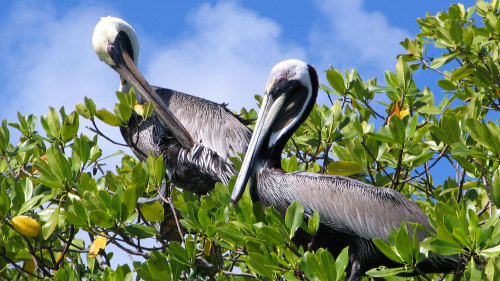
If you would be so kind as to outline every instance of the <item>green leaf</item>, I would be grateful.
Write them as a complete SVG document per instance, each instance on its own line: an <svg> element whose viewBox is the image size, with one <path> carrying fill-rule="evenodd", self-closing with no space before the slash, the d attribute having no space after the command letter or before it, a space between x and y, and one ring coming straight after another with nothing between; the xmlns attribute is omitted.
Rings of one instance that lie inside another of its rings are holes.
<svg viewBox="0 0 500 281"><path fill-rule="evenodd" d="M491 199L492 203L499 208L500 208L500 169L498 168L497 168L492 177L491 186L491 193L490 191Z"/></svg>
<svg viewBox="0 0 500 281"><path fill-rule="evenodd" d="M86 119L90 119L91 117L90 112L87 108L85 104L81 103L79 103L75 105L75 108L76 112Z"/></svg>
<svg viewBox="0 0 500 281"><path fill-rule="evenodd" d="M330 84L335 90L341 94L345 92L345 83L342 74L336 69L330 69L325 71L326 73L327 79Z"/></svg>
<svg viewBox="0 0 500 281"><path fill-rule="evenodd" d="M262 226L264 227L257 228L256 232L258 236L265 240L266 241L265 243L269 245L277 246L282 245L286 242L285 241L282 235L276 230L275 229L268 226Z"/></svg>
<svg viewBox="0 0 500 281"><path fill-rule="evenodd" d="M171 241L167 250L172 258L181 263L189 266L190 264L188 260L187 254L184 248L176 241Z"/></svg>
<svg viewBox="0 0 500 281"><path fill-rule="evenodd" d="M263 276L264 277L272 278L273 277L273 273L271 269L269 268L269 264L265 263L268 259L267 257L262 254L256 253L254 252L250 252L249 255L248 262L248 266L257 273Z"/></svg>
<svg viewBox="0 0 500 281"><path fill-rule="evenodd" d="M91 119L96 113L96 106L92 99L85 97L84 100L85 105L87 109L89 112Z"/></svg>
<svg viewBox="0 0 500 281"><path fill-rule="evenodd" d="M42 233L44 240L47 240L49 237L55 230L57 226L59 217L59 207L56 207L50 216L48 220L42 227Z"/></svg>
<svg viewBox="0 0 500 281"><path fill-rule="evenodd" d="M59 188L64 187L62 183L56 176L52 171L48 164L40 158L36 158L38 159L35 159L34 164L35 168L40 172L40 177L39 181L41 182L45 185L52 188Z"/></svg>
<svg viewBox="0 0 500 281"><path fill-rule="evenodd" d="M162 205L162 204L157 201L152 201L154 202L151 202L140 204L140 208L141 212L145 219L151 222L160 222L164 220L164 209Z"/></svg>
<svg viewBox="0 0 500 281"><path fill-rule="evenodd" d="M315 210L313 214L313 216L308 219L308 229L310 233L314 236L317 232L319 228L320 222L320 218L319 211L317 210Z"/></svg>
<svg viewBox="0 0 500 281"><path fill-rule="evenodd" d="M439 238L437 238L429 239L429 238L423 241L422 241L420 245L425 248L439 254L444 255L451 255L464 253L465 251L462 247L462 246L454 242L448 240L444 240Z"/></svg>
<svg viewBox="0 0 500 281"><path fill-rule="evenodd" d="M386 135L373 132L369 132L368 135L373 138L384 143L392 144L396 141L391 137L393 136L388 136Z"/></svg>
<svg viewBox="0 0 500 281"><path fill-rule="evenodd" d="M457 85L453 82L449 80L445 79L437 81L437 83L442 89L451 91L454 90L458 89Z"/></svg>
<svg viewBox="0 0 500 281"><path fill-rule="evenodd" d="M47 117L48 132L51 136L55 138L59 138L61 129L61 127L59 119L59 114L57 110L51 107L49 107L49 113Z"/></svg>
<svg viewBox="0 0 500 281"><path fill-rule="evenodd" d="M335 262L335 264L337 275L335 280L340 280L347 267L347 266L349 263L349 247L345 247L338 256Z"/></svg>
<svg viewBox="0 0 500 281"><path fill-rule="evenodd" d="M472 69L466 66L465 66L453 70L452 73L451 79L455 81L461 80L468 77L469 75L472 71Z"/></svg>
<svg viewBox="0 0 500 281"><path fill-rule="evenodd" d="M498 136L494 132L490 130L487 125L472 118L467 118L465 124L467 130L472 138L485 147L491 150L497 154L500 154L500 138L494 139Z"/></svg>
<svg viewBox="0 0 500 281"><path fill-rule="evenodd" d="M7 188L1 187L0 188L0 216L3 218L5 218L9 210L11 205L11 201L9 196L7 192Z"/></svg>
<svg viewBox="0 0 500 281"><path fill-rule="evenodd" d="M160 235L160 234L154 227L142 225L140 224L136 224L132 225L129 225L125 227L125 229L128 233L133 235L140 239L148 238L156 235ZM169 242L172 243L174 242Z"/></svg>
<svg viewBox="0 0 500 281"><path fill-rule="evenodd" d="M453 40L456 45L461 45L463 42L463 32L462 27L456 20L452 20L451 23L450 29L449 31L451 39Z"/></svg>
<svg viewBox="0 0 500 281"><path fill-rule="evenodd" d="M367 271L366 274L373 277L383 277L394 276L403 273L412 273L413 271L414 270L403 268L405 267L392 268L388 268L381 266L382 267L372 269ZM398 280L400 279L395 279Z"/></svg>
<svg viewBox="0 0 500 281"><path fill-rule="evenodd" d="M289 230L290 234L289 239L293 238L297 229L301 226L304 220L304 210L302 205L300 202L294 201L288 208L286 212L285 219L285 224Z"/></svg>
<svg viewBox="0 0 500 281"><path fill-rule="evenodd" d="M395 141L402 146L404 144L405 138L405 127L402 121L398 116L394 115L390 118L390 122L389 127L392 135Z"/></svg>
<svg viewBox="0 0 500 281"><path fill-rule="evenodd" d="M207 210L202 208L203 209L198 210L198 220L200 224L204 230L207 230L208 226L213 224L208 214Z"/></svg>
<svg viewBox="0 0 500 281"><path fill-rule="evenodd" d="M137 194L137 190L136 187L128 187L123 194L122 203L127 211L127 217L134 213L138 198Z"/></svg>
<svg viewBox="0 0 500 281"><path fill-rule="evenodd" d="M397 232L395 239L396 244L396 248L401 258L408 264L412 264L414 263L413 256L412 244L412 240L409 235L405 221L401 222L400 228Z"/></svg>
<svg viewBox="0 0 500 281"><path fill-rule="evenodd" d="M122 125L122 123L120 119L107 110L105 109L101 109L96 112L96 116L102 121L107 124L113 126L118 126Z"/></svg>
<svg viewBox="0 0 500 281"><path fill-rule="evenodd" d="M396 66L396 75L398 83L401 88L405 90L409 88L411 82L412 76L412 72L410 67L404 59L403 56L399 56L397 65Z"/></svg>
<svg viewBox="0 0 500 281"><path fill-rule="evenodd" d="M453 60L454 57L450 56L442 56L437 58L433 60L432 61L430 67L433 68L438 68L452 60Z"/></svg>
<svg viewBox="0 0 500 281"><path fill-rule="evenodd" d="M63 122L63 126L61 131L61 135L62 141L66 143L67 142L73 139L79 128L79 121L77 112L73 112L65 118Z"/></svg>
<svg viewBox="0 0 500 281"><path fill-rule="evenodd" d="M374 238L372 241L382 253L394 262L404 264L404 262L389 245L379 238Z"/></svg>
<svg viewBox="0 0 500 281"><path fill-rule="evenodd" d="M330 253L331 252L324 250L326 251L321 252L320 254L321 262L321 266L325 275L325 280L338 280L337 274L338 275L342 273L342 270L338 274L337 272L336 265L335 261Z"/></svg>
<svg viewBox="0 0 500 281"><path fill-rule="evenodd" d="M433 106L424 106L418 109L418 113L423 114L435 115L443 113L442 112L442 111L439 107Z"/></svg>
<svg viewBox="0 0 500 281"><path fill-rule="evenodd" d="M46 150L47 163L51 170L57 178L62 184L67 183L70 178L72 177L71 164L57 147L53 146Z"/></svg>
<svg viewBox="0 0 500 281"><path fill-rule="evenodd" d="M493 247L479 251L482 256L489 257L494 257L500 255L500 244Z"/></svg>

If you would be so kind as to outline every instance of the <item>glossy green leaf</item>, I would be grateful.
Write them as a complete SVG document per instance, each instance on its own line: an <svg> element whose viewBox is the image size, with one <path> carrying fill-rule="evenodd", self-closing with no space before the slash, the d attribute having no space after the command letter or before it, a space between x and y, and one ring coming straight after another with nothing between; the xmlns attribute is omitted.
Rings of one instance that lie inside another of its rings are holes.
<svg viewBox="0 0 500 281"><path fill-rule="evenodd" d="M289 235L290 240L294 236L297 229L301 226L304 221L304 211L303 207L301 203L296 201L291 203L286 212L285 219L285 223L290 232L290 237Z"/></svg>
<svg viewBox="0 0 500 281"><path fill-rule="evenodd" d="M58 224L59 214L59 207L55 208L54 209L54 210L47 221L45 223L42 227L42 235L45 241L46 240L49 238L49 237L55 230Z"/></svg>
<svg viewBox="0 0 500 281"><path fill-rule="evenodd" d="M410 67L404 59L403 56L399 56L397 65L396 66L396 75L399 86L403 89L408 89L410 85L412 77L412 72Z"/></svg>
<svg viewBox="0 0 500 281"><path fill-rule="evenodd" d="M403 264L404 262L396 253L391 247L382 240L378 238L374 238L372 241L382 253L394 262Z"/></svg>
<svg viewBox="0 0 500 281"><path fill-rule="evenodd" d="M285 241L283 237L278 231L271 227L267 226L264 226L257 229L256 232L258 236L266 240L266 244L278 246L279 245L283 245Z"/></svg>
<svg viewBox="0 0 500 281"><path fill-rule="evenodd" d="M412 240L409 235L407 227L405 221L401 222L400 228L397 232L395 239L396 244L395 245L399 255L407 264L412 264L414 263L413 256L412 244Z"/></svg>
<svg viewBox="0 0 500 281"><path fill-rule="evenodd" d="M444 240L439 238L434 238L436 239L425 240L421 242L421 246L436 253L444 255L451 255L464 253L465 251L462 247L462 246L456 243L452 242L448 240Z"/></svg>
<svg viewBox="0 0 500 281"><path fill-rule="evenodd" d="M97 113L95 114L100 120L109 125L114 126L118 126L122 125L122 123L120 119L107 110L105 109L101 109L95 112Z"/></svg>
<svg viewBox="0 0 500 281"><path fill-rule="evenodd" d="M160 235L158 231L153 227L139 224L135 224L133 225L129 225L125 227L125 230L129 233L138 238L142 239L151 237L156 235Z"/></svg>
<svg viewBox="0 0 500 281"><path fill-rule="evenodd" d="M144 203L139 205L141 212L145 219L151 222L160 222L164 220L164 209L161 203L157 201L153 201L155 202Z"/></svg>
<svg viewBox="0 0 500 281"><path fill-rule="evenodd" d="M78 131L79 127L79 120L77 112L73 112L65 118L62 125L61 136L63 142L67 142L73 139Z"/></svg>
<svg viewBox="0 0 500 281"><path fill-rule="evenodd" d="M337 92L341 94L345 92L345 83L342 74L336 69L330 69L325 71L326 73L327 79L330 84Z"/></svg>
<svg viewBox="0 0 500 281"><path fill-rule="evenodd" d="M319 211L317 210L315 210L313 214L313 216L309 217L308 222L308 229L310 233L314 236L317 232L319 228L320 222L320 218Z"/></svg>

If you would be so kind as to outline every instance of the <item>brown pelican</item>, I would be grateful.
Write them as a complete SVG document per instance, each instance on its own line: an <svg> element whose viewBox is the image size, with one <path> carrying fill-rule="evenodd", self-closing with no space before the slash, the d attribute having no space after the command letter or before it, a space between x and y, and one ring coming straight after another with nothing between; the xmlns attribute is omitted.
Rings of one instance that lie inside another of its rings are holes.
<svg viewBox="0 0 500 281"><path fill-rule="evenodd" d="M357 180L341 176L327 175L304 172L286 173L281 169L281 154L286 143L293 133L311 112L317 96L318 86L318 78L314 68L299 60L289 60L278 63L272 70L268 79L262 104L250 143L231 196L231 204L236 204L243 194L244 188L250 179L251 196L254 201L261 201L264 206L273 206L284 215L288 206L294 201L301 202L307 217L311 217L316 209L320 213L320 229L314 241L318 243L313 248L325 247L335 254L349 244L350 270L347 274L348 280L359 280L367 269L381 265L395 266L385 258L372 242L372 238L380 238L386 241L391 228L399 228L402 221L419 223L428 229L433 230L427 218L420 208L395 190L375 187ZM452 265L446 262L443 256L422 265L422 271L433 272L450 271ZM298 234L298 242L304 245L312 240L303 233ZM417 236L421 241L426 235L422 231Z"/></svg>
<svg viewBox="0 0 500 281"><path fill-rule="evenodd" d="M167 175L172 182L179 187L197 193L204 193L213 188L215 182L221 182L227 184L231 176L237 173L229 158L245 152L251 136L251 131L246 125L247 123L228 110L224 104L218 104L207 100L164 88L150 86L136 67L139 53L139 45L136 34L132 27L123 20L112 17L103 17L95 27L92 40L93 47L100 59L121 75L120 92L128 92L132 86L138 94L138 102L146 101L155 103L155 108L153 116L144 121L141 117L133 114L127 127L120 128L123 137L139 159L144 159L150 151L157 156L163 154L167 169Z"/></svg>

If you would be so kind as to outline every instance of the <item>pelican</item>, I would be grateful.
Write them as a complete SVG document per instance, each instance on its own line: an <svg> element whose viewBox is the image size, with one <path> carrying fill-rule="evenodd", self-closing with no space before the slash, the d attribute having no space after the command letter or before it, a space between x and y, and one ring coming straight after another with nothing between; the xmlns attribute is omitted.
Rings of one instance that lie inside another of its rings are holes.
<svg viewBox="0 0 500 281"><path fill-rule="evenodd" d="M377 248L372 242L372 238L379 238L387 242L388 235L392 228L398 229L402 221L419 223L429 230L433 229L426 216L418 206L396 191L391 189L376 187L348 177L303 172L287 173L281 169L281 157L284 146L293 133L307 117L311 111L316 100L318 88L318 78L315 68L299 60L287 60L277 64L272 70L268 79L262 104L251 140L231 196L231 202L234 206L242 196L245 187L250 180L250 192L253 200L262 202L263 206L274 206L283 216L291 202L298 201L303 205L305 216L310 218L317 209L320 215L320 227L313 248L325 247L336 255L344 246L349 246L350 267L346 279L352 281L360 279L366 270L381 265L394 266ZM421 267L427 272L449 272L453 266L445 262L443 257L436 258ZM299 243L305 245L312 240L303 232L298 234ZM427 235L422 231L416 235L422 241Z"/></svg>
<svg viewBox="0 0 500 281"><path fill-rule="evenodd" d="M168 178L178 187L197 193L205 193L214 187L215 182L227 184L231 176L237 173L229 157L235 157L246 151L251 135L251 130L246 126L248 122L244 121L227 109L225 104L219 104L197 97L164 88L150 86L137 68L139 52L139 43L134 29L127 23L121 19L113 17L103 17L95 27L92 40L92 46L100 59L120 74L121 80L119 91L128 92L132 86L138 94L138 102L153 102L155 106L153 115L145 121L134 113L129 122L127 127L120 127L121 134L136 156L143 161L150 151L157 156L163 154Z"/></svg>

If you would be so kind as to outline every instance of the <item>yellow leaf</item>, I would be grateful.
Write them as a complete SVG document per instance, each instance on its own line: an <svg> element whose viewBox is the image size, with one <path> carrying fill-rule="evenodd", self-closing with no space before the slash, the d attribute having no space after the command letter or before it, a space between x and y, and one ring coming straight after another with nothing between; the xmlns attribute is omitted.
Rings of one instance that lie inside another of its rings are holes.
<svg viewBox="0 0 500 281"><path fill-rule="evenodd" d="M96 257L100 250L105 248L107 243L107 238L103 236L99 235L91 244L89 248L89 257L93 258Z"/></svg>
<svg viewBox="0 0 500 281"><path fill-rule="evenodd" d="M212 242L210 240L206 240L205 243L204 247L204 251L203 252L205 256L209 256L210 254L211 249L212 245Z"/></svg>
<svg viewBox="0 0 500 281"><path fill-rule="evenodd" d="M405 116L409 115L409 110L407 109L403 110L401 110L399 115L400 119L404 118Z"/></svg>
<svg viewBox="0 0 500 281"><path fill-rule="evenodd" d="M499 98L500 100L500 88L496 88L496 94L497 98Z"/></svg>
<svg viewBox="0 0 500 281"><path fill-rule="evenodd" d="M136 103L134 106L134 110L139 116L143 116L144 112L144 106L145 105L141 104Z"/></svg>
<svg viewBox="0 0 500 281"><path fill-rule="evenodd" d="M30 260L24 262L23 268L25 271L33 274L35 269L35 264L33 260L34 259L30 259Z"/></svg>
<svg viewBox="0 0 500 281"><path fill-rule="evenodd" d="M28 216L20 215L22 216L17 216L12 219L11 221L12 225L16 231L23 235L31 237L36 237L41 229L41 228L40 224L34 219Z"/></svg>

